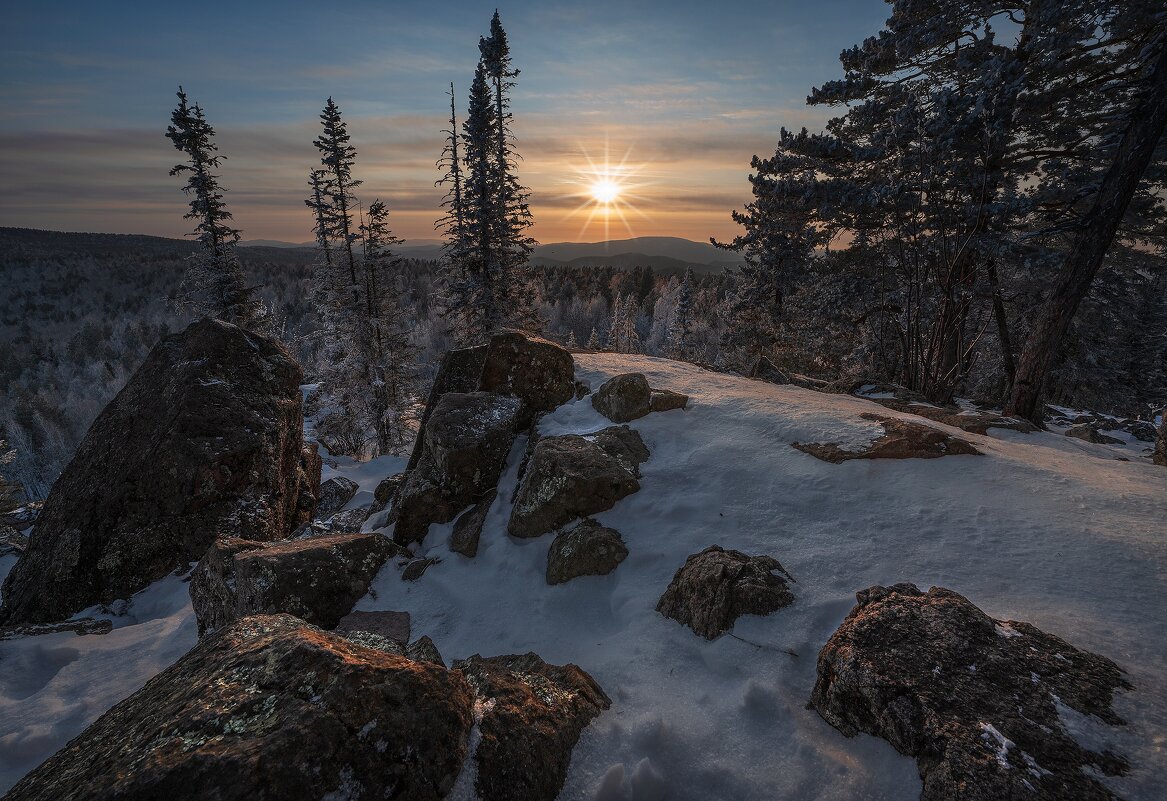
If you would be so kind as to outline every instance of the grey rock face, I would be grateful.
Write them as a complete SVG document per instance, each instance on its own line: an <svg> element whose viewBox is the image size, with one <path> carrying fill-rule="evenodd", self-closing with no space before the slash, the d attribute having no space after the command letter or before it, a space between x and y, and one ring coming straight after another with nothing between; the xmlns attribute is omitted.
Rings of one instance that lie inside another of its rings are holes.
<svg viewBox="0 0 1167 801"><path fill-rule="evenodd" d="M794 581L778 561L768 556L751 556L735 550L726 550L714 544L703 551L688 557L684 565L678 570L656 606L658 612L691 628L695 633L712 640L732 628L737 618L744 614L765 615L789 605L795 600L786 580Z"/></svg>
<svg viewBox="0 0 1167 801"><path fill-rule="evenodd" d="M202 556L219 535L266 541L285 537L311 516L319 481L319 461L314 450L303 448L300 367L278 343L217 320L202 320L161 341L118 395L97 418L47 499L28 549L4 582L0 624L59 621L90 605L124 598Z"/></svg>
<svg viewBox="0 0 1167 801"><path fill-rule="evenodd" d="M1054 801L1058 799L1112 800L1116 797L1087 770L1112 775L1125 771L1125 760L1111 753L1095 753L1081 746L1065 729L1057 709L1058 702L1114 725L1123 722L1110 707L1115 691L1129 687L1120 669L1108 659L1079 649L1026 623L994 620L956 592L936 587L925 593L909 583L873 588L857 593L857 605L820 652L811 704L826 721L848 736L863 732L885 738L901 753L916 757L923 782L922 801Z"/></svg>

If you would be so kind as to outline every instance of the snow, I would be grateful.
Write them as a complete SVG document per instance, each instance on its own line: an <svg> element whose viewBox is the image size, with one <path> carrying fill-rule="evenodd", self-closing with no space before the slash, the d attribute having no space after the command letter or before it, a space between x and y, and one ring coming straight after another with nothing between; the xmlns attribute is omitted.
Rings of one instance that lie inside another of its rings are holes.
<svg viewBox="0 0 1167 801"><path fill-rule="evenodd" d="M415 582L401 582L396 559L387 564L357 609L409 610L415 636L430 635L448 662L468 656L536 652L552 663L574 662L592 674L612 699L612 707L586 728L572 758L562 800L635 801L705 799L911 799L921 792L915 762L876 737L845 738L805 706L814 683L816 655L853 605L857 589L902 581L951 587L995 617L1028 622L1120 663L1137 689L1119 696L1115 708L1130 724L1117 729L1061 708L1069 730L1095 748L1109 747L1131 758L1130 776L1100 779L1128 801L1157 800L1167 768L1167 470L1153 466L1134 446L1100 446L1052 433L1025 434L995 429L983 437L886 409L867 400L751 381L661 359L610 354L578 354L578 376L594 389L609 375L643 371L652 386L690 394L690 407L634 420L652 454L642 468L641 490L595 518L621 532L631 554L611 575L545 584L546 555L553 536L517 541L504 533L526 437L514 444L474 560L448 551L451 524L433 526L421 549L442 559ZM52 635L0 643L0 792L195 644L195 624L183 582L172 576L136 596L112 633L102 636ZM657 600L686 556L713 544L775 556L796 579L794 604L767 617L741 617L731 635L709 642L653 611ZM972 441L985 455L922 460L858 460L832 465L789 447L792 442L836 442L859 448L882 431L860 415L871 412L916 420ZM325 477L345 474L361 487L351 506L366 504L380 479L404 469L404 459L386 458L362 463L326 455ZM542 418L541 434L588 433L610 425L584 397ZM452 798L472 798L473 775L467 768Z"/></svg>
<svg viewBox="0 0 1167 801"><path fill-rule="evenodd" d="M1116 701L1127 728L1102 727L1111 746L1132 758L1130 776L1104 780L1128 801L1159 798L1158 778L1167 768L1161 745L1167 728L1167 526L1167 473L1139 458L1118 462L1110 449L1054 434L1001 431L979 436L876 406L867 400L757 382L660 359L611 354L577 354L578 377L594 389L609 375L643 371L652 386L690 394L688 409L654 414L633 422L653 454L642 467L642 489L595 518L621 531L631 554L612 574L548 587L544 578L550 535L523 542L504 534L526 438L514 444L474 560L447 550L452 525L433 525L422 550L442 559L417 582L401 582L397 565L388 564L357 608L408 610L415 635L430 634L448 662L469 656L535 651L552 663L576 662L595 677L614 703L585 730L574 753L562 799L898 799L919 797L916 764L876 737L845 738L808 709L817 653L853 605L857 589L902 581L957 590L997 618L1022 620L1118 661L1138 689ZM742 617L732 633L710 643L653 611L657 600L686 556L713 543L776 557L795 577L795 604L767 617ZM923 460L863 460L831 465L788 447L793 442L865 443L881 433L863 412L914 419L970 440L987 455ZM609 425L584 397L541 419L541 434L588 433Z"/></svg>
<svg viewBox="0 0 1167 801"><path fill-rule="evenodd" d="M106 635L52 634L0 642L0 793L5 792L23 775L41 763L116 703L123 700L188 651L197 642L197 630L185 580L171 575L129 599L124 615L114 615L94 607L76 616L109 618L116 628Z"/></svg>

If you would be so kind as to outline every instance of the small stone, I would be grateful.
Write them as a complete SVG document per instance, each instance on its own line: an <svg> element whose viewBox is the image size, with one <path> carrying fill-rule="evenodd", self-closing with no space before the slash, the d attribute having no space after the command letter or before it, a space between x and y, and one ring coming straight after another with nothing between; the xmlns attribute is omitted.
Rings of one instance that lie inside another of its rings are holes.
<svg viewBox="0 0 1167 801"><path fill-rule="evenodd" d="M668 390L652 389L650 399L650 410L653 412L661 412L685 408L689 399L687 395Z"/></svg>
<svg viewBox="0 0 1167 801"><path fill-rule="evenodd" d="M450 547L451 551L470 558L475 557L478 550L481 532L487 515L497 495L497 491L492 490L472 507L459 516L454 525L451 538Z"/></svg>
<svg viewBox="0 0 1167 801"><path fill-rule="evenodd" d="M1080 439L1094 444L1117 445L1123 444L1123 440L1101 433L1100 426L1096 423L1080 423L1072 426L1064 432L1065 436Z"/></svg>
<svg viewBox="0 0 1167 801"><path fill-rule="evenodd" d="M414 559L408 562L402 572L401 580L408 581L414 581L420 579L429 567L439 561L436 557Z"/></svg>

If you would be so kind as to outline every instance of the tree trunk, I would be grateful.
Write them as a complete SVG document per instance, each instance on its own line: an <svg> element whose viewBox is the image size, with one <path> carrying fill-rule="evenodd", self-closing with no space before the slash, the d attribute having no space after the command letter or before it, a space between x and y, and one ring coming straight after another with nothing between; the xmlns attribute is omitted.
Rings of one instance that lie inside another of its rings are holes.
<svg viewBox="0 0 1167 801"><path fill-rule="evenodd" d="M1129 203L1164 131L1167 120L1167 44L1161 44L1157 60L1143 95L1133 109L1113 162L1105 175L1092 207L1085 217L1066 259L1062 276L1035 322L1019 360L1015 381L1005 410L1006 414L1027 418L1040 425L1042 416L1039 404L1045 381L1079 304L1086 295L1123 218Z"/></svg>
<svg viewBox="0 0 1167 801"><path fill-rule="evenodd" d="M1003 366L1007 381L1004 394L1010 393L1015 379L1016 372L1012 342L1008 326L1008 321L995 263L991 258L987 264L987 276L989 280L992 297L992 302L999 341Z"/></svg>

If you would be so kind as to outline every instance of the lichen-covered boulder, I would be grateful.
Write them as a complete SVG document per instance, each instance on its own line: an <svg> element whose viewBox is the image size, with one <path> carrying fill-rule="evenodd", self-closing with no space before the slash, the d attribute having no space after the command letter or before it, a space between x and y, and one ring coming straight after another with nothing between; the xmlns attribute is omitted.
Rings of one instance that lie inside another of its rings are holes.
<svg viewBox="0 0 1167 801"><path fill-rule="evenodd" d="M637 433L626 428L619 433L608 428L591 436L565 435L539 438L522 477L508 525L509 534L529 539L554 530L572 521L612 508L618 500L639 490L634 449L648 453Z"/></svg>
<svg viewBox="0 0 1167 801"><path fill-rule="evenodd" d="M243 617L257 614L288 613L324 628L333 628L367 592L370 583L387 559L398 552L397 546L380 534L340 534L271 543L262 543L239 539L226 539L216 542L195 568L190 584L190 592L200 634L205 635Z"/></svg>
<svg viewBox="0 0 1167 801"><path fill-rule="evenodd" d="M572 399L575 392L574 361L569 351L554 343L519 331L508 331L494 335L488 344L483 364L479 389L517 397L524 403L519 428L527 428L538 413L550 411Z"/></svg>
<svg viewBox="0 0 1167 801"><path fill-rule="evenodd" d="M248 617L202 640L192 651L101 717L56 754L17 783L6 797L12 801L149 801L202 798L220 801L318 801L322 799L396 799L400 801L437 801L450 793L465 758L472 719L473 692L461 674L434 664L367 647L285 615Z"/></svg>
<svg viewBox="0 0 1167 801"><path fill-rule="evenodd" d="M708 639L714 639L732 628L737 618L744 614L765 615L787 606L795 600L787 581L794 581L778 561L768 556L753 556L713 545L703 551L688 557L684 565L678 569L656 607L657 612L692 628L695 633Z"/></svg>
<svg viewBox="0 0 1167 801"><path fill-rule="evenodd" d="M477 769L475 789L481 801L554 801L561 791L573 749L582 730L611 703L601 688L585 671L572 664L561 666L547 664L533 652L527 654L486 658L476 655L454 664L474 688L477 709L483 710L478 726L481 739L474 756Z"/></svg>
<svg viewBox="0 0 1167 801"><path fill-rule="evenodd" d="M885 738L902 754L916 757L923 784L922 801L1047 801L1081 799L1114 801L1115 795L1096 778L1098 773L1114 775L1125 771L1125 760L1113 754L1088 751L1068 732L1058 711L1059 703L1111 724L1123 723L1111 707L1115 691L1129 687L1120 669L1108 659L1079 649L1026 623L994 620L958 593L935 587L925 593L909 583L860 591L854 608L820 652L811 704L827 722L849 737L861 732Z"/></svg>
<svg viewBox="0 0 1167 801"><path fill-rule="evenodd" d="M639 373L629 373L615 376L605 381L591 397L591 402L594 408L610 420L617 423L625 423L643 417L651 412L651 390L645 376Z"/></svg>
<svg viewBox="0 0 1167 801"><path fill-rule="evenodd" d="M482 368L485 361L487 346L483 345L447 351L443 357L429 395L419 427L419 433L407 465L407 470L414 470L420 461L424 445L424 432L429 419L442 396L448 393L469 393L479 391Z"/></svg>
<svg viewBox="0 0 1167 801"><path fill-rule="evenodd" d="M612 572L628 556L628 551L619 532L614 529L605 527L590 518L556 536L549 549L547 559L546 580L549 585L561 584L579 576L594 575L605 575Z"/></svg>
<svg viewBox="0 0 1167 801"><path fill-rule="evenodd" d="M409 473L398 492L390 518L395 523L394 538L400 545L423 540L431 524L448 522L467 506L495 487L516 434L522 403L515 397L485 392L447 393L437 403L423 433L424 447L417 467Z"/></svg>
<svg viewBox="0 0 1167 801"><path fill-rule="evenodd" d="M336 476L324 482L320 485L318 501L315 515L317 519L326 520L339 511L355 496L358 490L358 484L345 476Z"/></svg>
<svg viewBox="0 0 1167 801"><path fill-rule="evenodd" d="M267 541L287 536L311 515L319 480L319 462L314 450L304 449L300 367L279 343L223 322L205 319L157 344L127 384L96 419L48 497L28 549L5 580L0 623L46 622L63 619L86 607L126 597L200 557L220 535Z"/></svg>

